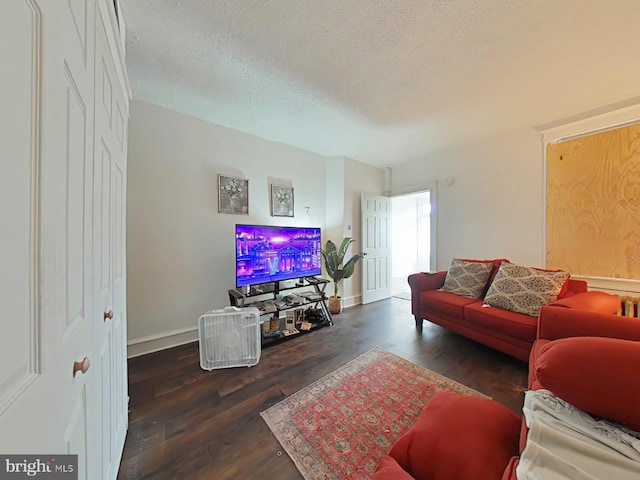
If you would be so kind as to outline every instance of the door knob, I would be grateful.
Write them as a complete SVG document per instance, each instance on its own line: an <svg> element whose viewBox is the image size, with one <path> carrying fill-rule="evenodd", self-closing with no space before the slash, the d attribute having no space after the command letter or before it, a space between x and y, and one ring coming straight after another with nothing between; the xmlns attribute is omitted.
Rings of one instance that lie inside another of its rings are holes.
<svg viewBox="0 0 640 480"><path fill-rule="evenodd" d="M90 366L90 362L87 356L82 361L78 362L74 362L73 369L73 376L75 377L77 372L86 373Z"/></svg>
<svg viewBox="0 0 640 480"><path fill-rule="evenodd" d="M110 309L108 312L104 312L104 320L111 319L113 318L113 313Z"/></svg>

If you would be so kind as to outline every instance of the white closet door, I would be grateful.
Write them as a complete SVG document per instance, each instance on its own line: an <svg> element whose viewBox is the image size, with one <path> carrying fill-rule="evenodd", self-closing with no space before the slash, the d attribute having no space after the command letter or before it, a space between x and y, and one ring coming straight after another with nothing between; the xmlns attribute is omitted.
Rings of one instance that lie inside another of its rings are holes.
<svg viewBox="0 0 640 480"><path fill-rule="evenodd" d="M4 222L0 235L0 302L4 309L0 342L0 452L6 454L51 454L70 453L79 455L78 479L115 479L127 427L125 268L125 219L127 99L114 72L113 50L106 44L103 11L109 14L114 4L105 0L7 0L0 16L0 46L4 71L0 99L4 111L0 118L0 217Z"/></svg>
<svg viewBox="0 0 640 480"><path fill-rule="evenodd" d="M126 433L128 414L126 348L125 215L126 171L126 126L127 110L124 96L118 82L115 65L107 38L108 19L104 18L100 9L96 13L95 72L95 137L93 189L93 203L94 225L93 230L94 272L93 279L96 316L101 318L94 332L94 342L97 354L97 374L101 389L99 404L102 427L100 440L101 478L110 479L116 476Z"/></svg>
<svg viewBox="0 0 640 480"><path fill-rule="evenodd" d="M90 478L88 459L96 419L92 403L95 373L90 363L95 359L93 349L91 226L93 131L93 23L94 3L81 0L54 2L42 0L11 0L3 3L0 31L3 65L6 72L0 92L3 108L2 121L1 204L3 222L1 251L3 271L0 292L5 312L0 350L0 450L4 453L79 453L79 479Z"/></svg>

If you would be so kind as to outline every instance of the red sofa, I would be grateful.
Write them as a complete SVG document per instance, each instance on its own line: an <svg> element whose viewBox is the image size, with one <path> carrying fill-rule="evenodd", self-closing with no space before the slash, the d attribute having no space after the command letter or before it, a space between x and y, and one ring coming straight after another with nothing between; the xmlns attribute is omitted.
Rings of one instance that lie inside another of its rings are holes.
<svg viewBox="0 0 640 480"><path fill-rule="evenodd" d="M483 307L483 301L471 299L452 293L439 290L443 285L448 272L442 271L434 273L418 273L408 276L408 282L411 288L411 304L417 330L422 331L423 320L427 320L526 362L536 337L538 318L493 307L489 308ZM584 281L569 279L563 288L558 300L551 304L555 306L609 314L618 312L619 302L615 297L601 292L587 292L587 285ZM493 271L485 291L488 287L499 266L505 259L493 260Z"/></svg>
<svg viewBox="0 0 640 480"><path fill-rule="evenodd" d="M549 306L542 309L538 331L539 338L531 351L529 367L529 389L549 389L554 395L595 416L602 417L640 432L640 383L630 380L635 378L640 367L640 320L636 319ZM474 397L466 397L450 393L440 393L433 397L416 423L392 448L389 454L379 461L373 480L460 480L472 478L487 480L516 480L516 470L520 454L526 446L527 428L521 418L495 401Z"/></svg>

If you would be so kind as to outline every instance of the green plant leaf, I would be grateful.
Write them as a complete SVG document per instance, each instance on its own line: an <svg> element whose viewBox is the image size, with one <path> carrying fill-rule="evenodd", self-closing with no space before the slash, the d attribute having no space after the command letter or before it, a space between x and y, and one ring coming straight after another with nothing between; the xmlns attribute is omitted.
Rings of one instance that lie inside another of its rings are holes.
<svg viewBox="0 0 640 480"><path fill-rule="evenodd" d="M327 253L336 251L336 245L330 240L328 240L326 244L325 250Z"/></svg>
<svg viewBox="0 0 640 480"><path fill-rule="evenodd" d="M327 251L321 250L321 254L322 254L325 261L325 265L328 275L333 278L334 272L339 268L339 264L335 250Z"/></svg>
<svg viewBox="0 0 640 480"><path fill-rule="evenodd" d="M334 281L334 296L337 296L340 283L345 279L353 275L357 262L363 257L360 253L351 257L343 266L344 258L350 245L356 241L349 237L345 237L342 241L339 248L336 248L335 243L330 240L327 241L326 248L320 251L324 259L327 274Z"/></svg>
<svg viewBox="0 0 640 480"><path fill-rule="evenodd" d="M364 257L363 256L359 254L357 254L347 261L342 270L343 274L343 279L349 278L353 275L355 268L355 266L360 259Z"/></svg>
<svg viewBox="0 0 640 480"><path fill-rule="evenodd" d="M337 297L338 295L339 286L342 281L344 277L343 270L339 269L334 272L334 274L332 277L334 284L334 296Z"/></svg>
<svg viewBox="0 0 640 480"><path fill-rule="evenodd" d="M350 244L354 242L353 238L349 237L345 237L342 242L339 250L338 257L341 265L343 261L348 248Z"/></svg>
<svg viewBox="0 0 640 480"><path fill-rule="evenodd" d="M331 278L335 281L334 282L338 283L344 279L345 278L343 269L339 269L334 272L334 276Z"/></svg>

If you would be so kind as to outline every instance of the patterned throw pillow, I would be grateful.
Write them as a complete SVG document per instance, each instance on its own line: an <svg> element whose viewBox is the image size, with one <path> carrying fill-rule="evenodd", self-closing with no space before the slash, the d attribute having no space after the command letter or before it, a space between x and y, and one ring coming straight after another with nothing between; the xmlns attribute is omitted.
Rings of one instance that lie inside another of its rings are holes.
<svg viewBox="0 0 640 480"><path fill-rule="evenodd" d="M502 309L537 317L542 307L556 299L562 287L569 277L569 272L548 272L508 263L503 263L490 286L484 300L485 304Z"/></svg>
<svg viewBox="0 0 640 480"><path fill-rule="evenodd" d="M478 262L466 261L454 258L447 273L443 287L439 290L452 293L473 299L480 299L488 281L490 276L493 264L490 262Z"/></svg>

